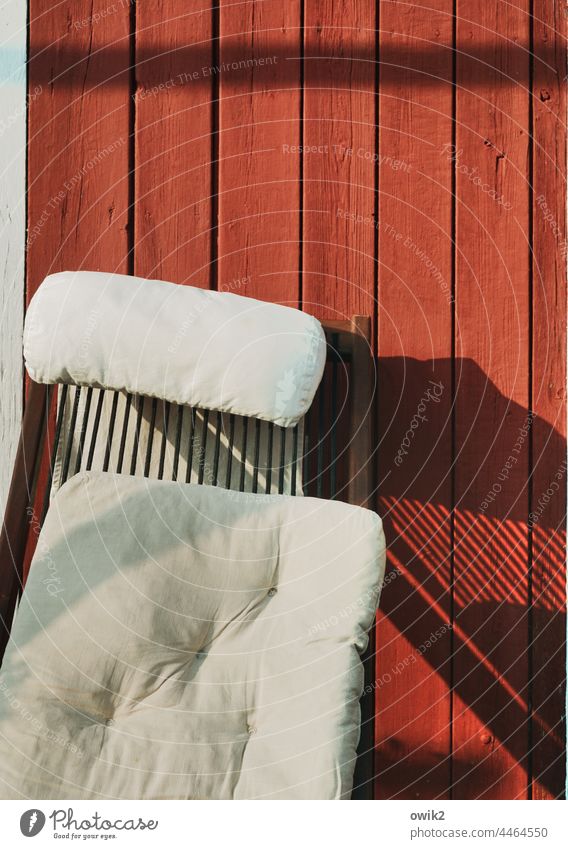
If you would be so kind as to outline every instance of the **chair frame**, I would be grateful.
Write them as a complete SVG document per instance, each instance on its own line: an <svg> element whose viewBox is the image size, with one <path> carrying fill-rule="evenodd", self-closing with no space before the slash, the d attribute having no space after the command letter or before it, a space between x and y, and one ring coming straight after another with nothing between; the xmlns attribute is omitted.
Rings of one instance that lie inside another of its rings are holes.
<svg viewBox="0 0 568 849"><path fill-rule="evenodd" d="M0 538L0 664L9 638L11 625L25 581L25 566L44 519L37 516L35 506L49 483L42 479L41 467L47 453L55 450L47 437L51 411L58 387L30 381L15 462ZM370 507L374 492L373 435L374 384L373 362L370 348L371 322L368 316L355 316L349 321L322 322L328 343L328 361L348 363L350 368L347 402L347 421L346 444L337 446L335 434L330 463L334 479L336 458L345 454L347 479L339 491L339 497L351 504ZM375 721L374 672L375 640L373 627L369 636L369 645L363 657L365 686L361 701L361 733L355 769L353 799L374 799L374 772ZM322 458L318 456L318 474L315 482L308 483L306 495L321 495ZM325 381L323 381L311 410L319 410L319 426L325 406ZM307 414L305 426L307 440L311 434L319 438L317 416ZM330 394L335 396L336 366L334 364ZM337 402L334 396L331 404L335 415ZM336 497L334 484L331 497Z"/></svg>

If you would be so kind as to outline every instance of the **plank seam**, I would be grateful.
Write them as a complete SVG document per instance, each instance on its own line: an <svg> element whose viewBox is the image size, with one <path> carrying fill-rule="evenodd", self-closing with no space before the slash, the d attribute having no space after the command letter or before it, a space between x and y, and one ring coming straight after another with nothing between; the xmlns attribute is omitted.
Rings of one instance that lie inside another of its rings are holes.
<svg viewBox="0 0 568 849"><path fill-rule="evenodd" d="M378 333L379 329L379 314L378 310L379 288L379 165L380 139L380 36L381 4L379 1L376 5L375 64L375 105L375 147L376 159L374 171L375 194L374 201L374 216L375 222L373 251L374 249L373 306L371 337L370 342L372 349L373 355L378 357L379 345ZM378 799L376 778L379 770L376 728L375 733L373 760L373 798ZM371 468L374 475L374 483L380 480L379 453L378 450ZM377 397L375 401L376 416L373 429L378 430L378 417L380 400L379 391L377 386ZM375 652L373 660L375 671L377 666L378 651L375 637ZM376 695L374 709L376 727L377 705ZM374 495L378 502L378 493L374 485ZM379 511L379 503L375 506Z"/></svg>
<svg viewBox="0 0 568 849"><path fill-rule="evenodd" d="M129 164L128 185L127 244L127 270L132 276L135 272L136 220L136 126L137 117L136 102L137 76L136 71L137 46L136 42L137 28L136 3L132 3L130 7L129 23L130 35L129 105L128 123L129 139L128 160Z"/></svg>
<svg viewBox="0 0 568 849"><path fill-rule="evenodd" d="M27 243L29 228L28 216L29 212L28 181L29 154L30 146L29 123L29 108L30 100L29 96L26 98L25 117L26 124L25 131L26 148L25 153L24 176L24 241L23 278L23 290L22 294L23 300L22 314L25 318L28 299L28 260ZM31 35L31 3L26 0L26 74L25 91L29 95L31 82L30 75ZM23 369L21 387L21 402L22 416L25 412L26 396L26 384L25 369Z"/></svg>
<svg viewBox="0 0 568 849"><path fill-rule="evenodd" d="M375 187L374 210L375 225L374 232L374 255L375 261L373 285L373 293L374 299L372 320L373 320L372 337L371 342L373 351L378 351L378 307L379 285L379 169L380 135L379 131L380 117L380 26L381 16L380 12L381 6L380 1L376 6L375 64L375 101L374 105L375 111L375 146L376 160L374 164L374 179Z"/></svg>
<svg viewBox="0 0 568 849"><path fill-rule="evenodd" d="M303 239L304 217L304 157L299 155L299 238L298 261L299 266L298 279L298 308L303 311L303 270L304 256ZM300 114L299 129L299 142L301 150L304 146L305 93L304 89L305 69L305 0L301 0L300 5L300 70L299 77L300 97L299 110Z"/></svg>
<svg viewBox="0 0 568 849"><path fill-rule="evenodd" d="M457 442L456 403L456 305L457 283L457 162L454 158L450 163L451 177L451 209L450 213L451 223L451 254L450 261L451 291L450 314L451 324L450 337L450 370L451 414L450 425L451 433L450 460L451 464L450 485L450 515L449 530L450 538L449 589L450 621L452 626L449 633L450 653L449 687L450 691L449 706L449 761L448 778L449 782L448 795L450 799L454 799L454 699L455 673L454 655L456 647L454 633L455 611L455 517L456 495L456 446ZM451 142L453 150L457 150L457 0L453 0L452 11L452 103Z"/></svg>
<svg viewBox="0 0 568 849"><path fill-rule="evenodd" d="M527 798L532 801L533 795L534 766L533 762L534 724L534 710L533 673L534 669L533 640L534 619L533 614L533 532L529 518L532 510L533 498L533 466L534 458L533 433L534 427L529 427L527 450L528 458L527 505L527 637L527 772ZM530 130L528 141L528 296L529 303L528 318L528 413L532 420L533 398L533 355L534 333L533 310L534 278L533 260L534 244L534 215L533 211L534 197L534 100L534 0L529 0L529 71L528 93L529 109L528 122Z"/></svg>
<svg viewBox="0 0 568 849"><path fill-rule="evenodd" d="M220 85L219 74L212 74L211 109L210 193L211 197L210 226L211 230L210 249L210 287L213 291L218 289L219 227L219 197L220 145ZM211 45L212 67L220 67L220 48L221 20L220 3L212 5L211 14Z"/></svg>

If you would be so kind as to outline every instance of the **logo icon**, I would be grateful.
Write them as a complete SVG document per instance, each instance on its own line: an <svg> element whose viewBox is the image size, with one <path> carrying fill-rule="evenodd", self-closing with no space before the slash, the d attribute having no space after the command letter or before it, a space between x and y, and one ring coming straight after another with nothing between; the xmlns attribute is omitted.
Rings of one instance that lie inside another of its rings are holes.
<svg viewBox="0 0 568 849"><path fill-rule="evenodd" d="M46 820L44 813L38 809L31 809L22 814L20 821L20 830L24 836L31 837L38 835L44 827Z"/></svg>

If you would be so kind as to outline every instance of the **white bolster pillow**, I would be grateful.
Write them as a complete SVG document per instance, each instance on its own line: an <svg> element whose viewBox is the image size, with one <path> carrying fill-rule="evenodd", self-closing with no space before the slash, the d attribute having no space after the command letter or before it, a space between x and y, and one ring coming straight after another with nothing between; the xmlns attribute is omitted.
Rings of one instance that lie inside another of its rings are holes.
<svg viewBox="0 0 568 849"><path fill-rule="evenodd" d="M47 277L32 299L26 317L24 336L24 357L29 376L38 383L68 383L118 390L161 398L171 402L263 419L285 427L296 425L309 408L324 371L326 344L322 326L315 318L296 309L226 293L117 274L84 271L58 273Z"/></svg>

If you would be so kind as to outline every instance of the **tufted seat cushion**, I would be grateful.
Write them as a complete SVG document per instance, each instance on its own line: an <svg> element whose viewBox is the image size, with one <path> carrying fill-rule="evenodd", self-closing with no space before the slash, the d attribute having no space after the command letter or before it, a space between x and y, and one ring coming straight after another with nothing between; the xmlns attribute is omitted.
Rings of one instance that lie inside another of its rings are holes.
<svg viewBox="0 0 568 849"><path fill-rule="evenodd" d="M360 658L375 611L384 567L384 542L380 518L370 511L319 499L239 493L214 488L102 473L82 473L69 480L58 492L47 514L0 676L0 798L131 798L135 799L338 798L350 795L358 731L362 670Z"/></svg>

